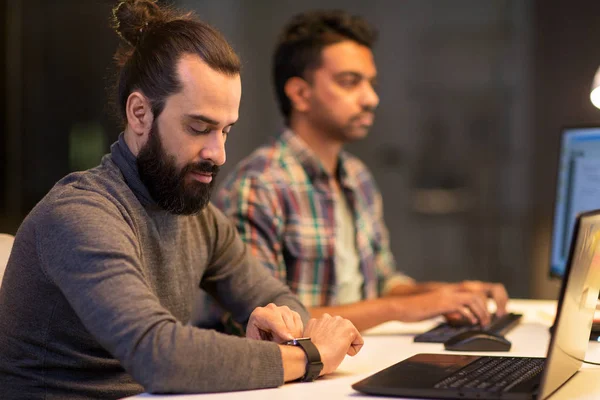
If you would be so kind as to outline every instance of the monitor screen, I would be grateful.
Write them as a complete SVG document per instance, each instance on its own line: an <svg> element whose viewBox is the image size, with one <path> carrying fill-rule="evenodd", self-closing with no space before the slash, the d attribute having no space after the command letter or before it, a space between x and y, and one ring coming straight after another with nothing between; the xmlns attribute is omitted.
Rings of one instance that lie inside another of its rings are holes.
<svg viewBox="0 0 600 400"><path fill-rule="evenodd" d="M600 209L600 127L571 127L564 129L561 141L554 218L553 232L551 245L550 268L551 276L563 278L570 248L570 242L577 214L591 210Z"/></svg>

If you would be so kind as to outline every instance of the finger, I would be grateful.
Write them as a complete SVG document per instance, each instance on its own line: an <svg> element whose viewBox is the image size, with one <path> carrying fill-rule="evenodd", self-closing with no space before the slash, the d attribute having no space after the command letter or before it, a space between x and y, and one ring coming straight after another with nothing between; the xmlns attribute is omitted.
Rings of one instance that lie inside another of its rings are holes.
<svg viewBox="0 0 600 400"><path fill-rule="evenodd" d="M284 342L281 340L274 340L274 338L272 334L270 332L262 330L259 330L260 338L261 340L266 341L274 341L279 343Z"/></svg>
<svg viewBox="0 0 600 400"><path fill-rule="evenodd" d="M257 327L253 325L249 322L249 323L246 330L246 338L251 339L257 340L261 340L262 339L260 335L260 333Z"/></svg>
<svg viewBox="0 0 600 400"><path fill-rule="evenodd" d="M492 298L496 304L497 309L496 313L500 316L506 314L506 307L508 300L508 295L505 288L502 284L495 284L491 286L490 294Z"/></svg>
<svg viewBox="0 0 600 400"><path fill-rule="evenodd" d="M259 330L255 323L257 313L261 313L261 307L259 307L254 310L251 314L246 328L246 338L257 340L261 340L261 338Z"/></svg>
<svg viewBox="0 0 600 400"><path fill-rule="evenodd" d="M304 330L303 336L306 337L310 337L311 335L311 333L314 328L316 321L316 319L314 318L310 318Z"/></svg>
<svg viewBox="0 0 600 400"><path fill-rule="evenodd" d="M460 285L463 291L472 292L476 292L487 291L486 287L482 282L478 281L472 281L466 280L468 281L462 281Z"/></svg>
<svg viewBox="0 0 600 400"><path fill-rule="evenodd" d="M362 348L364 344L364 340L361 335L355 327L354 330L354 337L348 350L347 354L351 356L355 356Z"/></svg>
<svg viewBox="0 0 600 400"><path fill-rule="evenodd" d="M458 311L451 311L453 312L446 313L443 315L447 322L451 325L456 326L460 326L468 324L471 324L471 320L466 318L465 316Z"/></svg>
<svg viewBox="0 0 600 400"><path fill-rule="evenodd" d="M443 292L451 292L449 293L455 292L459 292L464 290L461 283L446 283L439 287L437 290Z"/></svg>
<svg viewBox="0 0 600 400"><path fill-rule="evenodd" d="M273 341L273 336L269 329L263 329L263 325L259 325L253 322L247 325L246 334L246 338L256 340Z"/></svg>
<svg viewBox="0 0 600 400"><path fill-rule="evenodd" d="M477 293L478 294L472 294L471 302L467 305L476 317L480 325L485 325L489 324L490 320L490 314L487 308L487 304L485 298L481 294Z"/></svg>
<svg viewBox="0 0 600 400"><path fill-rule="evenodd" d="M468 280L470 281L466 281L467 285L472 288L472 291L484 291L486 288L487 284L481 281L477 280Z"/></svg>
<svg viewBox="0 0 600 400"><path fill-rule="evenodd" d="M294 321L294 325L296 328L295 335L299 335L297 337L303 337L304 327L302 320L298 312L292 312L293 317Z"/></svg>
<svg viewBox="0 0 600 400"><path fill-rule="evenodd" d="M281 312L282 319L287 328L288 332L295 338L301 337L303 330L303 326L301 321L299 317L294 319L294 314L298 314L288 308L289 309L282 309ZM298 324L299 321L299 326Z"/></svg>
<svg viewBox="0 0 600 400"><path fill-rule="evenodd" d="M275 341L282 342L294 339L294 337L286 325L279 310L275 309L271 309L267 312L257 313L254 326L260 330L270 333Z"/></svg>
<svg viewBox="0 0 600 400"><path fill-rule="evenodd" d="M473 325L474 325L478 323L478 319L477 317L471 310L468 306L460 306L456 311L460 313L464 319L465 318L468 321Z"/></svg>
<svg viewBox="0 0 600 400"><path fill-rule="evenodd" d="M281 343L292 340L297 337L290 329L284 318L282 314L279 314L278 318L274 317L271 322L271 332L273 336L273 341L278 342L276 343Z"/></svg>

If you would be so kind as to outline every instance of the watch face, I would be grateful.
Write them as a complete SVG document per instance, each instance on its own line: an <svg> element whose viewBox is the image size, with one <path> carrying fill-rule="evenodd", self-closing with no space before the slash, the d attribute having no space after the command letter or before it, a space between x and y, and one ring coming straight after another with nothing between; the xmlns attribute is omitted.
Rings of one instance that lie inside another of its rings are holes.
<svg viewBox="0 0 600 400"><path fill-rule="evenodd" d="M283 344L290 345L294 345L298 346L300 341L311 341L311 338L309 337L303 337L301 338L296 338L286 342Z"/></svg>

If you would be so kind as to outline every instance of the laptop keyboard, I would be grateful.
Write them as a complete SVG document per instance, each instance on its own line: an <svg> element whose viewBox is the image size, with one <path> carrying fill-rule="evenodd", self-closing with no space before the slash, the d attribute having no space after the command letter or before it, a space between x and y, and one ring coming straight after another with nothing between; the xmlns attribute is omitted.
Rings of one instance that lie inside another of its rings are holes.
<svg viewBox="0 0 600 400"><path fill-rule="evenodd" d="M414 337L414 342L443 343L455 335L471 330L481 330L499 335L503 335L517 325L523 314L508 313L500 317L493 315L490 324L483 328L478 325L469 325L457 326L446 323L442 323L428 331Z"/></svg>
<svg viewBox="0 0 600 400"><path fill-rule="evenodd" d="M434 387L437 389L466 389L475 391L496 392L506 392L518 384L532 378L542 372L545 359L541 358L507 357L491 357L481 357L477 360L439 382Z"/></svg>

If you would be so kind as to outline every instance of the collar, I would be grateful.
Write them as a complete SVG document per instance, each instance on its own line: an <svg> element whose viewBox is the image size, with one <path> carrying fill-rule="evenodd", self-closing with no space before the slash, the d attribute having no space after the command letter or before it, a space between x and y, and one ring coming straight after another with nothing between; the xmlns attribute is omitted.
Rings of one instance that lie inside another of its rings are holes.
<svg viewBox="0 0 600 400"><path fill-rule="evenodd" d="M119 136L118 141L112 144L111 149L111 157L113 161L121 171L127 184L132 190L143 206L156 205L156 202L153 200L146 187L142 182L140 178L137 166L137 160L129 148L124 139L124 135L122 132Z"/></svg>
<svg viewBox="0 0 600 400"><path fill-rule="evenodd" d="M318 157L305 141L296 134L290 129L286 129L279 138L280 143L293 155L303 168L311 180L321 180L328 182L332 176L326 171ZM336 170L336 177L342 187L353 187L350 177L347 170L347 164L351 156L344 151L341 151L338 158Z"/></svg>

